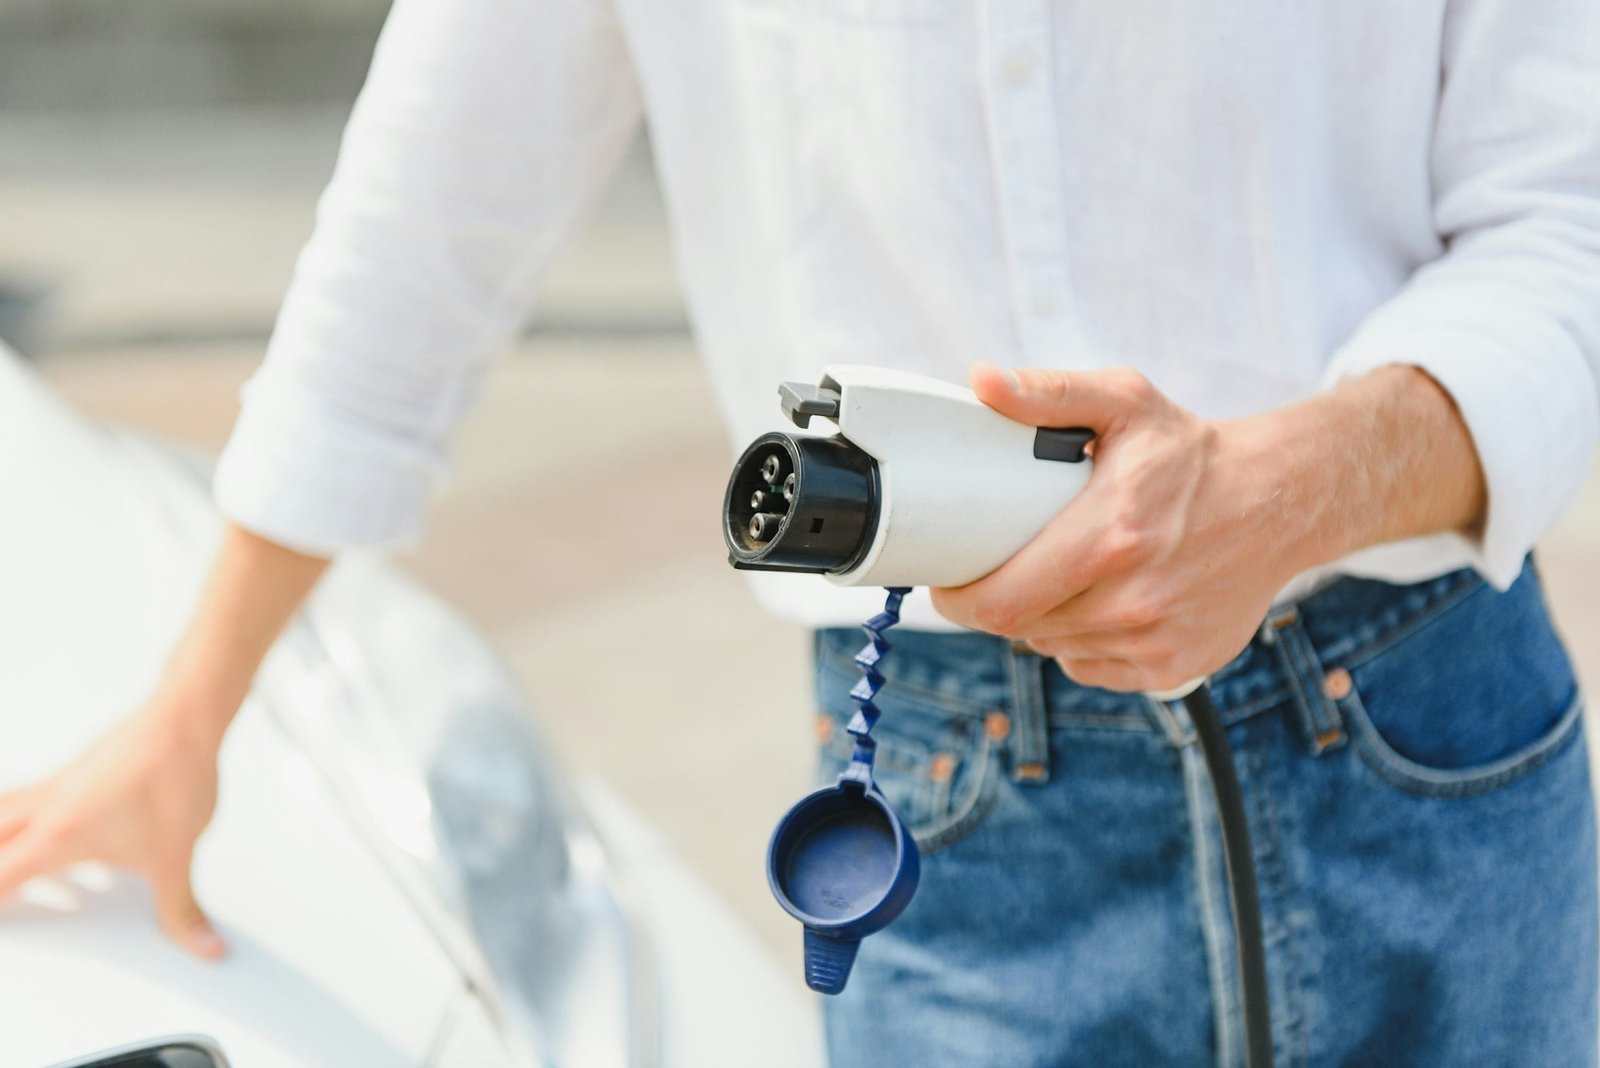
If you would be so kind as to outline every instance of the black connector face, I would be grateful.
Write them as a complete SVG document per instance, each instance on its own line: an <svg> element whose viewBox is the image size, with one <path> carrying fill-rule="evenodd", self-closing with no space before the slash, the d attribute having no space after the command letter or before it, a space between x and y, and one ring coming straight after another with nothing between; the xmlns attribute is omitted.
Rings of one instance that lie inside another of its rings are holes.
<svg viewBox="0 0 1600 1068"><path fill-rule="evenodd" d="M734 568L821 573L848 571L866 551L878 517L879 488L876 460L840 435L829 438L773 433L759 439L737 460L724 499L724 536Z"/></svg>

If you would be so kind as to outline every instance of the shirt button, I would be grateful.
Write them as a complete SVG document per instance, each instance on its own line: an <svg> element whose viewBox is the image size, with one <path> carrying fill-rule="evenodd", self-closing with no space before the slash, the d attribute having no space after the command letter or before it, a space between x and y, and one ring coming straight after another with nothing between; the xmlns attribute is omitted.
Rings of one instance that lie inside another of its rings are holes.
<svg viewBox="0 0 1600 1068"><path fill-rule="evenodd" d="M1034 313L1039 316L1048 318L1058 313L1061 308L1061 300L1059 294L1052 290L1042 289L1034 292L1031 299L1031 306Z"/></svg>
<svg viewBox="0 0 1600 1068"><path fill-rule="evenodd" d="M1353 688L1353 682L1349 671L1343 668L1335 668L1325 673L1323 689L1326 696L1330 699L1336 701L1342 700L1349 696Z"/></svg>
<svg viewBox="0 0 1600 1068"><path fill-rule="evenodd" d="M1018 48L1011 51L1005 58L1001 66L1001 73L1005 83L1016 86L1027 82L1034 72L1036 65L1034 54L1028 49Z"/></svg>

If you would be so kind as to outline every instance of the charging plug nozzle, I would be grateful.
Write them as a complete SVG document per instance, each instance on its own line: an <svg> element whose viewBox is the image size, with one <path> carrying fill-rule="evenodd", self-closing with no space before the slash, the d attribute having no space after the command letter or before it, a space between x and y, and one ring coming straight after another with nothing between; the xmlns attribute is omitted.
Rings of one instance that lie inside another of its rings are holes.
<svg viewBox="0 0 1600 1068"><path fill-rule="evenodd" d="M748 448L735 465L724 499L724 534L733 567L742 569L823 573L844 571L858 562L866 549L878 517L879 487L877 462L867 453L844 438L774 433L761 437Z"/></svg>

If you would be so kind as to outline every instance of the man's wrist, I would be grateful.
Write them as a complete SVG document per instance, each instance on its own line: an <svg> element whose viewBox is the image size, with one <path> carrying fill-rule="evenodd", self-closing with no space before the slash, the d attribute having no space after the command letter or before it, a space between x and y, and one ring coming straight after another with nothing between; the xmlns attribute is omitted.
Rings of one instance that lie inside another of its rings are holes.
<svg viewBox="0 0 1600 1068"><path fill-rule="evenodd" d="M1398 364L1381 368L1289 407L1222 424L1243 462L1257 467L1252 477L1259 500L1268 501L1283 527L1285 556L1299 572L1322 566L1373 545L1454 530L1472 536L1480 529L1486 504L1483 479L1471 437L1447 393L1419 368Z"/></svg>
<svg viewBox="0 0 1600 1068"><path fill-rule="evenodd" d="M161 724L162 728L195 744L218 746L249 691L253 677L249 669L221 663L214 652L195 648L192 642L180 642L169 660L161 682L146 707L148 713Z"/></svg>
<svg viewBox="0 0 1600 1068"><path fill-rule="evenodd" d="M1238 507L1255 512L1262 549L1261 566L1270 569L1278 586L1287 585L1295 576L1344 556L1353 532L1341 529L1342 518L1328 506L1337 489L1337 474L1324 455L1325 447L1309 439L1330 437L1334 432L1333 426L1310 427L1287 408L1255 416L1218 422L1219 462L1231 468L1227 491L1238 496Z"/></svg>

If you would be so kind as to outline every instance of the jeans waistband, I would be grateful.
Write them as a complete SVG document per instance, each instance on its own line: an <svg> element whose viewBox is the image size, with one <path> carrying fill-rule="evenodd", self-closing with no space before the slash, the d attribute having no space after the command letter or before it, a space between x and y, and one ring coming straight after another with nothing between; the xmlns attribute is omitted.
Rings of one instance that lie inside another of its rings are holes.
<svg viewBox="0 0 1600 1068"><path fill-rule="evenodd" d="M1344 577L1295 602L1275 607L1246 648L1210 678L1213 699L1226 723L1232 725L1286 702L1299 708L1311 744L1320 750L1344 740L1330 699L1338 697L1338 671L1352 669L1384 650L1440 612L1487 585L1472 569L1463 569L1412 585L1397 585L1371 580ZM890 636L894 651L882 666L891 687L904 687L958 715L985 716L991 707L967 696L987 680L1016 693L1019 679L1037 677L1049 726L1161 731L1177 742L1186 731L1180 720L1142 694L1120 693L1083 686L1067 678L1054 664L1006 640L978 633L958 634L896 630ZM859 630L840 628L818 633L820 652L845 671L862 641ZM1535 582L1530 563L1518 584Z"/></svg>

